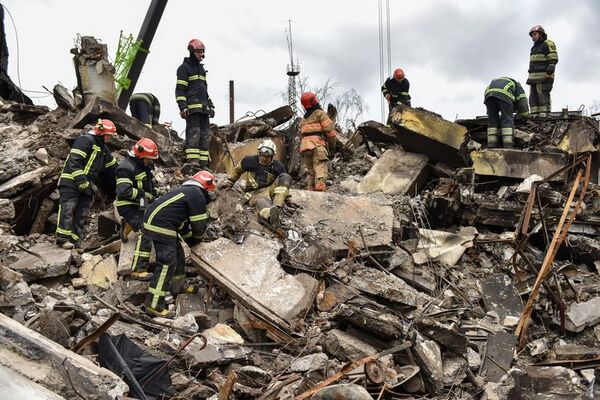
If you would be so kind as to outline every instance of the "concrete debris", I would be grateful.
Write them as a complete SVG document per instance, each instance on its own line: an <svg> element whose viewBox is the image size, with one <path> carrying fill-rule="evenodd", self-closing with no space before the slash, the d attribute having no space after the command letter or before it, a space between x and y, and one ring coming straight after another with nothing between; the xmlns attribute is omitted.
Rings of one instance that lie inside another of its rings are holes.
<svg viewBox="0 0 600 400"><path fill-rule="evenodd" d="M523 306L519 292L508 275L495 274L479 282L482 298L485 306L488 311L493 311L497 313L501 323L508 317L519 317L522 311Z"/></svg>
<svg viewBox="0 0 600 400"><path fill-rule="evenodd" d="M566 311L566 319L565 328L572 332L581 332L587 327L593 326L600 323L600 297L595 297L585 302L579 303L572 303Z"/></svg>
<svg viewBox="0 0 600 400"><path fill-rule="evenodd" d="M62 249L51 243L45 242L40 242L29 248L19 252L13 255L17 260L8 265L9 268L23 275L23 279L28 282L43 278L59 277L67 273L72 257L71 251Z"/></svg>
<svg viewBox="0 0 600 400"><path fill-rule="evenodd" d="M577 399L594 398L594 392L593 385L590 385L573 370L563 367L545 367L529 366L522 370L512 370L511 374L515 382L514 388L508 392L508 398L550 398Z"/></svg>
<svg viewBox="0 0 600 400"><path fill-rule="evenodd" d="M532 175L539 175L546 178L554 172L567 165L568 159L566 155L562 153L540 152L534 152L511 149L488 149L472 152L471 156L475 173L479 175L526 179Z"/></svg>
<svg viewBox="0 0 600 400"><path fill-rule="evenodd" d="M117 263L115 257L111 255L106 258L99 256L95 256L84 254L82 258L83 259L83 263L78 271L81 278L84 279L87 285L93 285L105 289L109 288L111 284L117 281Z"/></svg>
<svg viewBox="0 0 600 400"><path fill-rule="evenodd" d="M416 264L424 264L432 260L438 261L448 266L452 266L456 265L464 253L466 249L472 246L472 241L477 233L477 230L465 230L463 234L456 234L448 232L429 230L431 229L419 229L419 238L418 251L412 255Z"/></svg>
<svg viewBox="0 0 600 400"><path fill-rule="evenodd" d="M314 353L294 360L289 367L292 372L303 372L322 369L328 365L329 357L324 353Z"/></svg>
<svg viewBox="0 0 600 400"><path fill-rule="evenodd" d="M333 329L327 333L322 342L323 348L330 354L342 361L355 361L361 359L377 352L377 351L374 347L351 335L341 330Z"/></svg>
<svg viewBox="0 0 600 400"><path fill-rule="evenodd" d="M373 398L366 389L361 386L354 384L342 384L338 385L333 385L322 389L316 393L310 398L313 400L328 400L341 399L364 400L372 400Z"/></svg>

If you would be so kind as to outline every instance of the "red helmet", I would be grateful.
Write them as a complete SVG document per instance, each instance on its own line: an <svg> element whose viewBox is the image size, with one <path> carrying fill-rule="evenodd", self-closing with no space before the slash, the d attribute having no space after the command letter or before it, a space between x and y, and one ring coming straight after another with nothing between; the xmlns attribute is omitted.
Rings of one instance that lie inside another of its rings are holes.
<svg viewBox="0 0 600 400"><path fill-rule="evenodd" d="M401 80L405 78L405 74L403 70L400 68L398 68L394 70L394 78L397 80Z"/></svg>
<svg viewBox="0 0 600 400"><path fill-rule="evenodd" d="M96 124L93 129L94 134L99 136L110 135L116 135L117 133L116 127L114 123L111 121L107 119L98 119L97 123Z"/></svg>
<svg viewBox="0 0 600 400"><path fill-rule="evenodd" d="M216 191L216 180L213 174L207 171L203 170L196 173L192 178L194 180L200 184L205 190L210 191Z"/></svg>
<svg viewBox="0 0 600 400"><path fill-rule="evenodd" d="M529 36L532 36L533 32L537 32L541 34L544 34L545 32L544 28L540 25L535 25L530 29L529 34Z"/></svg>
<svg viewBox="0 0 600 400"><path fill-rule="evenodd" d="M205 46L202 41L201 41L198 39L191 39L187 47L189 51L200 50L205 50Z"/></svg>
<svg viewBox="0 0 600 400"><path fill-rule="evenodd" d="M154 160L154 159L158 159L159 155L158 148L156 144L153 140L146 138L142 138L132 146L132 151L136 158L146 158Z"/></svg>
<svg viewBox="0 0 600 400"><path fill-rule="evenodd" d="M307 109L318 104L318 100L314 92L307 92L303 94L302 95L300 100L304 109Z"/></svg>

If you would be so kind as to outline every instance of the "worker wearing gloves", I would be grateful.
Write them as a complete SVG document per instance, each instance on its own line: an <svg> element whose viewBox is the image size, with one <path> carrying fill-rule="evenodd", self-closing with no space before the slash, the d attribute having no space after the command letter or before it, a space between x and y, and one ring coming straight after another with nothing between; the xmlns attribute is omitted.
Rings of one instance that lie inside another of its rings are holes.
<svg viewBox="0 0 600 400"><path fill-rule="evenodd" d="M106 144L110 137L117 134L116 127L113 122L107 119L99 119L92 130L76 139L65 161L58 183L60 197L56 233L56 244L66 249L71 249L79 245L82 236L86 218L96 190L96 183L101 173L108 172L114 182L114 172L117 162Z"/></svg>
<svg viewBox="0 0 600 400"><path fill-rule="evenodd" d="M117 199L115 203L118 212L121 217L121 240L125 243L131 230L140 231L143 225L144 217L144 212L149 204L153 202L157 194L154 186L153 169L153 161L159 158L158 148L155 142L147 138L143 138L134 144L127 157L119 163L116 172L116 187ZM137 239L131 267L133 278L148 279L148 266L152 244L152 242L147 236L140 232Z"/></svg>
<svg viewBox="0 0 600 400"><path fill-rule="evenodd" d="M278 226L280 222L280 211L285 202L292 180L291 176L286 171L285 165L281 161L274 159L276 152L276 145L272 140L266 139L259 144L257 155L251 156L246 156L235 169L222 186L222 188L230 188L240 177L243 173L247 174L247 183L245 189L245 196L248 200L250 205L255 206L259 216L263 221L267 222L272 226Z"/></svg>
<svg viewBox="0 0 600 400"><path fill-rule="evenodd" d="M549 40L543 27L539 25L535 25L530 30L529 34L534 43L530 51L529 74L526 82L530 87L530 94L529 101L532 116L539 116L546 117L551 111L551 100L550 93L553 87L555 68L558 61L558 56L556 46L553 41Z"/></svg>
<svg viewBox="0 0 600 400"><path fill-rule="evenodd" d="M513 139L514 123L513 114L516 108L518 116L524 119L528 117L529 109L527 103L527 98L523 89L519 82L511 78L503 77L492 80L486 89L484 95L484 102L487 109L488 123L487 134L488 148L492 148L499 147L498 139L500 135L502 139L502 144L504 148L513 148Z"/></svg>
<svg viewBox="0 0 600 400"><path fill-rule="evenodd" d="M206 206L212 201L208 193L216 191L215 179L212 173L205 171L200 171L182 185L171 190L154 201L145 211L144 218L143 233L151 239L155 249L157 266L148 289L145 302L145 309L148 314L154 316L167 316L168 312L165 302L165 297L169 291L173 296L184 292L195 293L197 288L188 284L185 279L185 261L183 249L179 240L181 238L190 246L197 244L203 236L208 226L208 220Z"/></svg>
<svg viewBox="0 0 600 400"><path fill-rule="evenodd" d="M186 120L186 132L185 145L186 161L185 172L189 173L194 169L200 169L207 168L209 163L209 148L210 142L209 119L215 116L214 107L207 90L206 70L201 62L205 56L205 46L199 39L192 39L188 45L189 55L177 69L176 100L179 108L181 117Z"/></svg>
<svg viewBox="0 0 600 400"><path fill-rule="evenodd" d="M302 137L300 149L307 170L309 174L307 185L307 190L326 191L326 182L328 175L327 161L334 151L336 142L336 132L333 123L327 115L322 109L315 94L311 92L307 92L301 95L301 103L306 112L300 123L300 129Z"/></svg>
<svg viewBox="0 0 600 400"><path fill-rule="evenodd" d="M409 94L410 84L404 72L401 68L397 68L394 72L393 77L388 77L382 86L381 89L382 94L388 102L389 108L389 114L396 105L401 104L411 106L411 98ZM389 122L389 115L388 116L388 124Z"/></svg>
<svg viewBox="0 0 600 400"><path fill-rule="evenodd" d="M158 124L161 108L158 99L152 93L136 93L131 96L129 103L130 109L132 116L151 128L153 126Z"/></svg>

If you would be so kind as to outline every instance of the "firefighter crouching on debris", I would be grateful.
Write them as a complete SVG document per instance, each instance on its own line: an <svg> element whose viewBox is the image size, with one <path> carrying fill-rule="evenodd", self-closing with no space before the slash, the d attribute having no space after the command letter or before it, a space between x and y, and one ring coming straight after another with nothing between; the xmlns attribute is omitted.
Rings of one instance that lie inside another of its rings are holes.
<svg viewBox="0 0 600 400"><path fill-rule="evenodd" d="M300 129L302 137L300 146L300 150L309 175L307 186L307 190L326 191L326 182L328 175L327 161L334 151L336 142L336 132L333 123L327 115L322 109L315 94L311 92L307 92L301 95L301 104L306 111L304 117L300 123Z"/></svg>
<svg viewBox="0 0 600 400"><path fill-rule="evenodd" d="M106 172L113 175L117 162L106 145L110 136L118 134L113 122L107 119L99 119L93 129L75 140L64 164L58 183L60 197L59 202L59 208L56 232L56 244L66 249L71 249L79 244L82 236L86 218L96 190L96 183L101 173ZM114 179L114 174L110 179Z"/></svg>
<svg viewBox="0 0 600 400"><path fill-rule="evenodd" d="M161 108L157 97L150 93L136 93L131 96L129 103L130 109L132 116L151 128L159 122Z"/></svg>
<svg viewBox="0 0 600 400"><path fill-rule="evenodd" d="M121 240L125 243L131 230L140 231L144 220L144 212L149 204L153 202L157 194L154 186L153 171L153 161L159 158L158 148L155 142L147 138L143 138L133 145L126 158L119 163L116 172L116 189L117 199L115 203L118 212L121 217ZM140 232L137 239L131 269L133 278L146 279L148 276L148 266L152 244L152 242L147 236Z"/></svg>
<svg viewBox="0 0 600 400"><path fill-rule="evenodd" d="M209 119L215 116L213 103L208 94L206 76L206 72L201 62L205 57L205 46L199 39L192 39L188 45L189 55L177 69L176 100L179 108L181 117L186 120L186 135L185 142L186 164L185 172L189 173L195 168L207 168L209 163L209 148L210 142Z"/></svg>
<svg viewBox="0 0 600 400"><path fill-rule="evenodd" d="M550 93L553 87L555 68L558 61L558 56L556 46L553 41L548 39L544 29L539 25L535 25L530 30L529 34L534 43L530 51L529 74L526 82L530 87L530 94L529 101L532 116L539 116L546 117L551 111L551 98Z"/></svg>
<svg viewBox="0 0 600 400"><path fill-rule="evenodd" d="M405 73L401 68L397 68L394 72L393 77L388 77L381 88L382 95L385 97L388 103L389 107L388 124L389 122L389 116L392 110L396 105L401 104L411 106L411 98L409 94L410 85L409 81L405 77Z"/></svg>
<svg viewBox="0 0 600 400"><path fill-rule="evenodd" d="M168 312L165 302L165 297L169 291L173 295L186 292L191 293L197 292L197 287L188 284L185 279L185 261L183 249L179 240L179 236L190 246L197 244L204 234L208 226L206 206L210 203L211 199L208 192L216 192L216 181L212 173L205 171L200 171L181 186L173 189L156 200L145 210L143 231L152 241L156 254L156 267L146 295L145 306L147 314L158 316L167 316Z"/></svg>
<svg viewBox="0 0 600 400"><path fill-rule="evenodd" d="M499 147L498 139L501 135L503 148L513 148L513 136L514 126L513 113L516 109L518 116L524 119L528 117L529 109L527 103L527 98L523 89L519 82L511 78L503 77L492 80L485 91L484 98L484 103L487 109L488 122L487 135L488 148L494 148Z"/></svg>
<svg viewBox="0 0 600 400"><path fill-rule="evenodd" d="M273 226L278 226L280 222L280 211L285 202L292 180L291 176L286 171L285 165L281 161L274 159L276 152L276 145L272 140L268 139L261 142L258 147L258 154L253 156L246 156L236 168L232 175L230 175L221 188L231 188L244 172L247 173L247 183L245 189L246 192L245 197L249 200L249 204L255 206L259 217Z"/></svg>

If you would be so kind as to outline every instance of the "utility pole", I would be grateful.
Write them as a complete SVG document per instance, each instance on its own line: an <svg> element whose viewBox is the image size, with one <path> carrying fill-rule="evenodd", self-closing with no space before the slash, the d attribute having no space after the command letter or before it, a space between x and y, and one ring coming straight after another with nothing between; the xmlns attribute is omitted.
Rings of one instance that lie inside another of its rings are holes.
<svg viewBox="0 0 600 400"><path fill-rule="evenodd" d="M234 81L230 79L229 84L229 106L230 122L232 125L235 121L234 118L234 98L235 100L234 93Z"/></svg>
<svg viewBox="0 0 600 400"><path fill-rule="evenodd" d="M288 87L288 104L296 114L297 110L296 103L298 95L297 93L296 78L300 72L299 68L298 61L294 64L293 53L293 46L291 26L291 20L288 20L288 28L286 32L286 37L287 41L290 60L290 64L287 65Z"/></svg>

